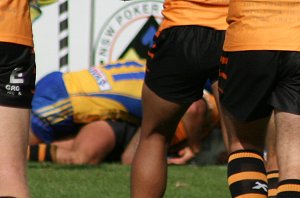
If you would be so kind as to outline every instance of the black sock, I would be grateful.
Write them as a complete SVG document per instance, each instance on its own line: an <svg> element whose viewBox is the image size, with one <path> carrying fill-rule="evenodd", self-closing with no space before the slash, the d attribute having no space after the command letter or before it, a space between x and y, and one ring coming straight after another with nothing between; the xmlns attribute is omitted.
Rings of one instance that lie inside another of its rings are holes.
<svg viewBox="0 0 300 198"><path fill-rule="evenodd" d="M228 160L228 182L230 190L232 197L236 197L240 196L247 197L259 197L257 198L267 197L267 181L266 172L264 164L263 154L256 151L250 150L241 150L231 153Z"/></svg>

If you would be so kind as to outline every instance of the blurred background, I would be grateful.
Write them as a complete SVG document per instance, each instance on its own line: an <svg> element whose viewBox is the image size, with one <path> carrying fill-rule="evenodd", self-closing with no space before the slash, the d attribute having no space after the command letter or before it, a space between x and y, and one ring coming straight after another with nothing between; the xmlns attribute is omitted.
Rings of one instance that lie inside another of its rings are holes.
<svg viewBox="0 0 300 198"><path fill-rule="evenodd" d="M131 1L109 0L65 0L61 1L49 0L41 0L37 1L39 10L33 23L34 39L36 52L37 74L37 80L49 72L60 69L61 70L72 71L103 63L109 62L120 59L141 59L145 58L148 47L151 45L152 39L162 18L161 12L162 8L162 0L157 0L145 1L139 0ZM67 65L60 64L60 56L67 54ZM59 47L61 42L67 44L63 48Z"/></svg>

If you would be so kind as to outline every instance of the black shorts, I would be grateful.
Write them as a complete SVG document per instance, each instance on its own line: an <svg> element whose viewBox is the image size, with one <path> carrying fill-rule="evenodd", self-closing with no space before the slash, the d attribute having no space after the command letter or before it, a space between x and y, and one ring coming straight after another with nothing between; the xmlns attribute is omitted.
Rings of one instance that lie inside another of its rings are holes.
<svg viewBox="0 0 300 198"><path fill-rule="evenodd" d="M35 84L35 72L36 67L35 62L35 58L33 50L31 47L10 43L0 42L0 105L6 106L10 106L20 108L31 108L31 102L33 95Z"/></svg>
<svg viewBox="0 0 300 198"><path fill-rule="evenodd" d="M278 51L242 51L238 52L230 52L224 53L223 62L220 67L220 76L219 81L220 99L222 104L233 116L242 121L252 121L269 116L274 108L281 111L300 115L300 52Z"/></svg>
<svg viewBox="0 0 300 198"><path fill-rule="evenodd" d="M122 121L110 121L110 120L106 122L112 127L116 138L116 144L112 152L111 151L105 159L105 161L110 162L119 162L121 159L122 154L124 151L126 147L131 140L132 138L135 134L138 128L138 126Z"/></svg>
<svg viewBox="0 0 300 198"><path fill-rule="evenodd" d="M183 103L191 103L201 98L203 94L203 88L205 83L208 79L214 81L218 79L219 62L222 51L222 47L224 39L224 31L220 31L209 28L198 26L179 26L163 30L158 36L154 38L154 45L149 51L149 57L147 61L147 67L145 81L146 85L159 96L169 101Z"/></svg>

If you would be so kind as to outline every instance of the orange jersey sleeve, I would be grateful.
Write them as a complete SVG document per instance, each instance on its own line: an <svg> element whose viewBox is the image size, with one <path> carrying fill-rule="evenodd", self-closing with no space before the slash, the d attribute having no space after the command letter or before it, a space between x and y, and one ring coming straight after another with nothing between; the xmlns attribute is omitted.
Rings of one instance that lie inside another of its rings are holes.
<svg viewBox="0 0 300 198"><path fill-rule="evenodd" d="M19 44L33 47L32 29L30 17L29 6L29 0L2 0L0 3L0 29L1 27L0 36L0 42L7 42Z"/></svg>
<svg viewBox="0 0 300 198"><path fill-rule="evenodd" d="M165 0L164 6L164 10L162 12L164 19L160 27L160 31L167 28L174 26L187 25L198 25L213 28L217 30L225 30L227 27L226 19L228 10L228 4L229 0Z"/></svg>
<svg viewBox="0 0 300 198"><path fill-rule="evenodd" d="M170 145L172 146L177 144L185 140L186 140L187 136L186 130L184 124L182 120L181 120L178 125L175 133Z"/></svg>
<svg viewBox="0 0 300 198"><path fill-rule="evenodd" d="M277 50L300 51L300 0L254 0L230 0L228 19L229 26L226 35L224 46L224 51L258 50Z"/></svg>

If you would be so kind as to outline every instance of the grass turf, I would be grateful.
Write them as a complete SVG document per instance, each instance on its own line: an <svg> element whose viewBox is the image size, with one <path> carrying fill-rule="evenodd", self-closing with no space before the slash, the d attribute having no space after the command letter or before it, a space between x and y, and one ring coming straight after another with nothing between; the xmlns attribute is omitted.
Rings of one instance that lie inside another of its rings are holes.
<svg viewBox="0 0 300 198"><path fill-rule="evenodd" d="M129 193L130 167L117 164L109 164L105 163L99 166L70 166L47 163L36 163L30 162L28 165L28 176L31 193L32 198L99 198L129 198ZM216 198L228 198L230 195L227 187L226 176L226 170L225 166L202 166L188 165L186 166L169 166L168 173L168 184L165 198Z"/></svg>

